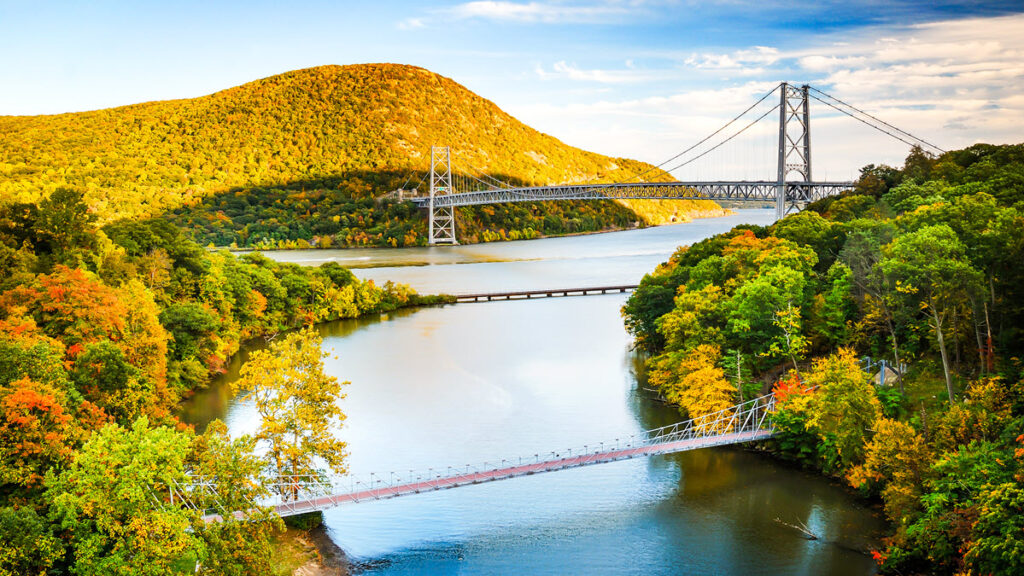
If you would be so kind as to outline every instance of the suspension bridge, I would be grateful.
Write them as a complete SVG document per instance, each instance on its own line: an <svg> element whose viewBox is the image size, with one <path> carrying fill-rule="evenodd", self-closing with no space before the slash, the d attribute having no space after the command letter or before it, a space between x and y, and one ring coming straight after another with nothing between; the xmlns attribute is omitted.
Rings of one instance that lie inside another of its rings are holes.
<svg viewBox="0 0 1024 576"><path fill-rule="evenodd" d="M271 508L282 517L326 510L340 505L388 499L594 465L712 447L752 442L771 438L775 432L774 422L775 396L768 394L713 413L667 426L567 449L498 460L475 465L451 466L416 472L411 471L375 473L363 476L285 476L267 479L263 483L270 495L265 498L249 502L250 511L258 507ZM171 485L169 498L171 505L188 507L201 514L207 522L217 522L229 515L243 520L248 513L244 510L230 510L219 504L218 479L192 476L187 482Z"/></svg>
<svg viewBox="0 0 1024 576"><path fill-rule="evenodd" d="M620 182L584 183L538 186L516 186L487 174L484 170L472 167L472 173L457 174L453 168L450 148L444 146L432 147L428 194L408 198L428 213L428 240L431 245L457 244L455 217L457 207L499 203L577 200L624 200L628 199L749 201L774 204L777 219L821 198L836 195L852 187L853 183L848 181L821 181L812 178L810 102L814 100L906 144L941 153L942 149L851 105L809 85L796 86L783 81L739 115L700 141L656 166ZM776 171L770 180L710 180L664 181L665 175L705 158L776 113L778 120ZM777 96L777 104L759 115L759 105L772 102L772 95ZM743 126L743 119L757 116ZM398 190L398 196L403 199L405 190Z"/></svg>

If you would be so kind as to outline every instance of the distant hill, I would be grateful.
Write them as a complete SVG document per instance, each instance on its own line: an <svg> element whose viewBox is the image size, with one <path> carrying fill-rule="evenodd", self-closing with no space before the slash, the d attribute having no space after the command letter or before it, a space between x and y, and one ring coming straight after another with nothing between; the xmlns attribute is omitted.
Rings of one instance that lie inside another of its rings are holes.
<svg viewBox="0 0 1024 576"><path fill-rule="evenodd" d="M168 214L205 242L274 245L329 236L340 244L406 244L422 242L423 216L406 205L371 200L402 185L414 171L422 175L429 167L430 145L450 145L456 169L473 167L520 184L623 180L650 165L591 153L564 144L521 123L456 82L418 67L392 64L317 67L285 73L198 98L146 103L98 111L42 116L0 116L0 198L4 202L34 202L60 187L79 188L102 221ZM593 230L686 218L689 213L719 209L713 202L635 203L562 203L465 209L460 216L460 236L479 240Z"/></svg>

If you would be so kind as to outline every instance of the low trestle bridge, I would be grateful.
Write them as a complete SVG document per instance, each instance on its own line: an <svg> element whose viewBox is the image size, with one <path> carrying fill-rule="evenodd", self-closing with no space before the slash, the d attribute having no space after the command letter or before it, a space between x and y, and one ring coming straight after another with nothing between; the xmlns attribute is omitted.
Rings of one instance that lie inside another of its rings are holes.
<svg viewBox="0 0 1024 576"><path fill-rule="evenodd" d="M600 295L612 293L625 293L636 289L638 285L629 285L603 286L598 287L528 290L487 293L459 294L454 296L457 303L466 303L511 300L530 299L537 298Z"/></svg>

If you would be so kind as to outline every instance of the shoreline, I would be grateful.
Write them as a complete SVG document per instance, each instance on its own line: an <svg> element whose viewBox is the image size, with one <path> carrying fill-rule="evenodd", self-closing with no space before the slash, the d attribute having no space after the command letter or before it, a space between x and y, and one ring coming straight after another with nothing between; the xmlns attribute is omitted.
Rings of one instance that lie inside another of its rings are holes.
<svg viewBox="0 0 1024 576"><path fill-rule="evenodd" d="M320 523L308 532L310 538L319 555L319 566L323 569L319 574L325 576L348 576L352 573L353 565L346 552L331 539L324 524Z"/></svg>
<svg viewBox="0 0 1024 576"><path fill-rule="evenodd" d="M465 246L559 238L595 235L648 228L668 226L690 223L695 220L725 217L737 214L735 209L723 207L717 210L703 210L692 214L688 214L686 218L677 221L629 227L616 227L598 230L549 235L539 235L533 238L505 239L490 241L460 242L456 245ZM206 251L215 252L226 250L233 254L281 252L363 249L385 250L420 248L428 248L432 245L397 246L375 245L339 246L320 247L312 245L306 248L268 248L219 246L205 247Z"/></svg>

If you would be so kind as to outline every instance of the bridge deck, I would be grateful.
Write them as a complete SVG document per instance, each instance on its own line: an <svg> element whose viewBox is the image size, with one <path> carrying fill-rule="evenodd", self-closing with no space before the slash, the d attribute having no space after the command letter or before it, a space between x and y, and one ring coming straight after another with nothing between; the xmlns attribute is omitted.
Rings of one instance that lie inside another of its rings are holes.
<svg viewBox="0 0 1024 576"><path fill-rule="evenodd" d="M574 184L495 189L439 194L432 197L418 197L410 200L422 207L428 207L432 203L435 208L529 201L634 199L695 200L703 199L745 201L775 202L780 189L778 181L715 181L711 182L651 182L596 184ZM791 202L805 203L836 194L853 186L852 182L786 182L784 187L787 200Z"/></svg>
<svg viewBox="0 0 1024 576"><path fill-rule="evenodd" d="M540 298L547 297L560 297L594 295L612 293L622 293L636 289L638 285L618 285L597 287L535 290L491 293L466 294L456 295L456 302L463 303L481 302L485 301Z"/></svg>

